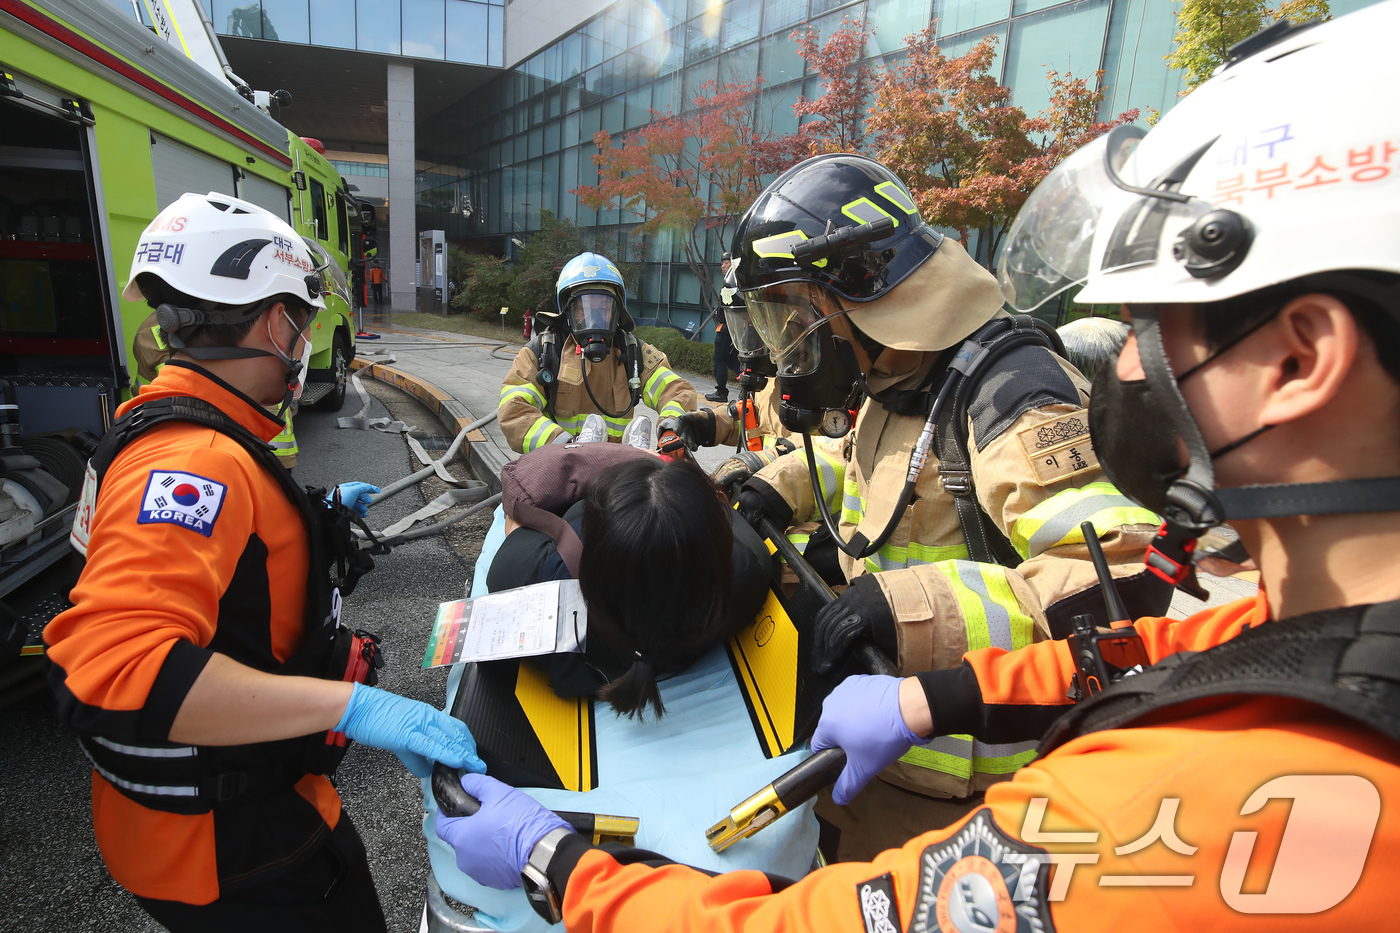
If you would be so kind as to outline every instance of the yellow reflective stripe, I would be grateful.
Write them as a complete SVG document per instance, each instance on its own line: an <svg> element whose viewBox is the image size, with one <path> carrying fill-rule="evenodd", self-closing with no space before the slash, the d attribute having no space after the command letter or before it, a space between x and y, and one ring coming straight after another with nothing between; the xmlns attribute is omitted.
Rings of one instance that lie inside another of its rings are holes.
<svg viewBox="0 0 1400 933"><path fill-rule="evenodd" d="M534 407L543 411L546 405L546 398L535 386L528 384L503 385L500 394L500 404L503 405L513 398L521 397Z"/></svg>
<svg viewBox="0 0 1400 933"><path fill-rule="evenodd" d="M1095 482L1081 488L1065 490L1037 505L1014 523L1010 536L1011 543L1022 557L1028 559L1060 545L1082 544L1084 540L1080 525L1084 521L1092 521L1099 538L1126 524L1158 525L1162 521L1156 514L1133 503L1108 482Z"/></svg>
<svg viewBox="0 0 1400 933"><path fill-rule="evenodd" d="M872 572L878 572L955 560L965 560L970 556L966 544L935 546L912 543L906 546L885 545L874 555L866 559L866 568Z"/></svg>
<svg viewBox="0 0 1400 933"><path fill-rule="evenodd" d="M165 350L169 348L166 343L162 338L159 325L153 325L151 331L156 345L158 349Z"/></svg>
<svg viewBox="0 0 1400 933"><path fill-rule="evenodd" d="M794 544L799 552L804 554L807 547L810 542L810 534L789 533L786 536L789 541Z"/></svg>
<svg viewBox="0 0 1400 933"><path fill-rule="evenodd" d="M848 471L844 477L841 521L858 526L863 517L865 506L865 500L860 496L858 484L852 472Z"/></svg>
<svg viewBox="0 0 1400 933"><path fill-rule="evenodd" d="M664 367L658 367L647 380L643 387L643 397L649 407L659 408L658 402L660 393L673 382L677 381L681 378L672 371Z"/></svg>
<svg viewBox="0 0 1400 933"><path fill-rule="evenodd" d="M985 743L975 740L969 735L937 736L923 744L913 746L899 761L969 779L975 771L986 774L1010 774L1036 759L1038 742L1034 741L1001 744Z"/></svg>
<svg viewBox="0 0 1400 933"><path fill-rule="evenodd" d="M558 425L546 417L542 416L534 421L527 431L522 445L524 452L528 453L544 445L550 438L552 432Z"/></svg>
<svg viewBox="0 0 1400 933"><path fill-rule="evenodd" d="M864 224L874 222L882 217L886 217L892 220L896 228L899 226L899 220L867 198L861 197L843 206L841 212L859 224Z"/></svg>
<svg viewBox="0 0 1400 933"><path fill-rule="evenodd" d="M895 181L886 181L874 187L874 190L906 213L911 215L916 213L917 207L900 186Z"/></svg>
<svg viewBox="0 0 1400 933"><path fill-rule="evenodd" d="M805 233L800 230L797 229L765 237L753 242L751 248L758 257L765 258L793 258L792 248L798 243L808 239ZM827 260L823 259L811 263L818 267L825 267Z"/></svg>
<svg viewBox="0 0 1400 933"><path fill-rule="evenodd" d="M1019 649L1031 643L1034 631L1034 621L1024 613L1009 584L1004 567L965 560L943 562L936 565L948 580L963 614L969 651L990 647L997 647L1007 651Z"/></svg>
<svg viewBox="0 0 1400 933"><path fill-rule="evenodd" d="M621 437L625 432L627 427L631 421L630 417L617 418L601 415L606 424L609 435L615 437Z"/></svg>
<svg viewBox="0 0 1400 933"><path fill-rule="evenodd" d="M686 413L686 409L677 401L673 400L666 403L659 411L659 417L678 417Z"/></svg>
<svg viewBox="0 0 1400 933"><path fill-rule="evenodd" d="M969 650L990 647L1015 650L1030 644L1034 637L1034 622L1022 609L1012 590L1003 567L964 560L942 562L936 565L949 581L963 616ZM1037 741L998 744L975 741L968 735L939 736L929 742L912 748L900 761L968 779L973 773L1006 774L1017 770L1036 758Z"/></svg>
<svg viewBox="0 0 1400 933"><path fill-rule="evenodd" d="M812 449L813 461L815 465L822 499L828 512L834 508L838 492L844 491L844 461L835 457L821 446L814 445Z"/></svg>

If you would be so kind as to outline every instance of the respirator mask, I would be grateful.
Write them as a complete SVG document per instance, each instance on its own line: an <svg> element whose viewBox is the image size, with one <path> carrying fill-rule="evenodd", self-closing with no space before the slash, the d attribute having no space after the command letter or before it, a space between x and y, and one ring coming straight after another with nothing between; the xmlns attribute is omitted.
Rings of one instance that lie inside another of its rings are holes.
<svg viewBox="0 0 1400 933"><path fill-rule="evenodd" d="M618 299L612 292L600 289L579 291L568 297L567 316L570 329L584 357L591 363L598 364L607 359L612 350L618 317Z"/></svg>
<svg viewBox="0 0 1400 933"><path fill-rule="evenodd" d="M779 419L788 430L836 438L844 436L852 426L851 408L859 397L860 369L850 342L835 335L825 318L842 310L826 289L803 280L762 287L744 293L751 322L774 361L780 394Z"/></svg>

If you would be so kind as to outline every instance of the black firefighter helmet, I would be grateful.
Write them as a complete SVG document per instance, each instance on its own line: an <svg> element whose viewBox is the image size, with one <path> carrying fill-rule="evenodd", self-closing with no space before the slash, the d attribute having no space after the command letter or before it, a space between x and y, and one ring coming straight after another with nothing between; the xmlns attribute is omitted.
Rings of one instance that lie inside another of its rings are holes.
<svg viewBox="0 0 1400 933"><path fill-rule="evenodd" d="M854 302L872 302L896 286L933 255L944 238L924 222L908 188L894 173L868 158L851 154L829 154L812 157L787 170L769 185L743 216L736 229L731 252L738 258L737 281L742 292L786 282L803 281L819 284Z"/></svg>

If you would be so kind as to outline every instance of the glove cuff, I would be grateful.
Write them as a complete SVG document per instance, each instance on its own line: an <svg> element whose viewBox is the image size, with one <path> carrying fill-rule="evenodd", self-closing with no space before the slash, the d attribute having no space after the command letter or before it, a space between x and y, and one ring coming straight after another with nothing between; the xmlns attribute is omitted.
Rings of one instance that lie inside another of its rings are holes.
<svg viewBox="0 0 1400 933"><path fill-rule="evenodd" d="M871 637L877 647L898 667L899 657L899 649L897 627L892 609L876 577L871 574L864 574L856 578L850 585L859 595L863 615L871 622Z"/></svg>
<svg viewBox="0 0 1400 933"><path fill-rule="evenodd" d="M756 477L747 480L741 490L755 492L762 500L765 514L772 519L779 528L785 529L792 525L793 508L771 485Z"/></svg>
<svg viewBox="0 0 1400 933"><path fill-rule="evenodd" d="M352 693L344 711L339 721L331 731L345 733L350 723L353 719L358 706L364 701L364 692L375 689L356 681L352 687Z"/></svg>

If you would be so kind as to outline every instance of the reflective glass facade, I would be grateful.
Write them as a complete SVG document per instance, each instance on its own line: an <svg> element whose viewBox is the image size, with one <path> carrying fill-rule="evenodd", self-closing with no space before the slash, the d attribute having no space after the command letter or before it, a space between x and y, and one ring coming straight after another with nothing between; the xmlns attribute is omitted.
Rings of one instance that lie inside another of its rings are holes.
<svg viewBox="0 0 1400 933"><path fill-rule="evenodd" d="M617 136L648 121L651 110L675 111L700 94L705 81L765 81L763 116L778 133L795 131L798 121L791 108L800 95L819 96L818 81L806 69L790 33L807 22L816 25L826 38L846 20L868 22L876 31L866 50L873 62L890 61L901 53L907 36L937 20L941 45L951 56L964 53L985 36L997 36L999 79L1013 88L1016 103L1034 114L1048 103L1047 67L1082 77L1104 69L1105 115L1131 108L1168 110L1181 88L1180 78L1164 64L1176 25L1171 0L781 0L619 0L600 15L552 43L473 96L418 129L419 159L436 165L418 175L418 227L444 229L450 238L493 236L509 251L510 239L538 228L541 209L624 238L627 230L641 219L622 210L594 211L580 205L570 190L596 181L592 136L601 129ZM682 321L698 319L699 285L664 235L648 244L646 280L635 313ZM724 246L711 238L707 251L716 265Z"/></svg>
<svg viewBox="0 0 1400 933"><path fill-rule="evenodd" d="M225 35L324 46L422 58L501 66L504 53L504 0L284 0L205 0L217 32Z"/></svg>

